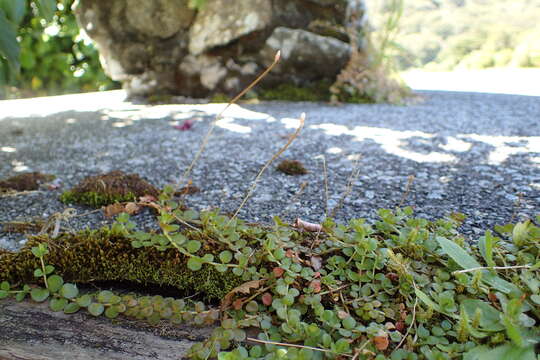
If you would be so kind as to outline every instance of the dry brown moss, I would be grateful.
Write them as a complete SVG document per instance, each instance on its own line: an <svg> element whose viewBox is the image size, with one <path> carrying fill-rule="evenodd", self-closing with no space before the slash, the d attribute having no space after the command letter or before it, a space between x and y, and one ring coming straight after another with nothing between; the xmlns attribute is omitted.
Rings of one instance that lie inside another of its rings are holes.
<svg viewBox="0 0 540 360"><path fill-rule="evenodd" d="M304 175L308 173L308 172L300 161L294 160L283 160L277 167L278 170L288 175Z"/></svg>
<svg viewBox="0 0 540 360"><path fill-rule="evenodd" d="M106 174L86 177L77 186L61 195L60 200L65 203L77 203L97 207L118 202L134 201L139 197L149 195L156 197L159 195L159 190L136 174L126 174L121 171L113 171Z"/></svg>
<svg viewBox="0 0 540 360"><path fill-rule="evenodd" d="M0 180L0 192L15 191L27 191L38 190L40 185L47 182L51 181L56 177L53 175L43 174L39 172L27 172L8 178L4 180Z"/></svg>

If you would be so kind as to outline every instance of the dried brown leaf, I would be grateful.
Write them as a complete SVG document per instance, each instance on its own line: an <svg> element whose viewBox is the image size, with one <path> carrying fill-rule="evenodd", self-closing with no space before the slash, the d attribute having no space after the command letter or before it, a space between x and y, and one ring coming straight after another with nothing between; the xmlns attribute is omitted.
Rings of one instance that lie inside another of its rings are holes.
<svg viewBox="0 0 540 360"><path fill-rule="evenodd" d="M139 201L143 203L149 203L157 201L157 200L154 196L150 195L147 195L139 197Z"/></svg>
<svg viewBox="0 0 540 360"><path fill-rule="evenodd" d="M260 287L265 281L265 279L261 279L259 280L255 280L249 281L238 286L233 289L223 298L221 306L221 310L223 311L229 308L232 303L233 297L237 294L249 294L252 289L256 289Z"/></svg>
<svg viewBox="0 0 540 360"><path fill-rule="evenodd" d="M126 213L127 213L131 215L138 213L140 210L140 208L136 203L132 202L128 202L124 207Z"/></svg>
<svg viewBox="0 0 540 360"><path fill-rule="evenodd" d="M373 338L373 340L375 347L379 350L385 350L388 348L389 344L388 334L384 332L380 331L378 335Z"/></svg>
<svg viewBox="0 0 540 360"><path fill-rule="evenodd" d="M110 218L115 216L125 211L124 206L123 204L119 203L114 203L103 208L104 214L107 218Z"/></svg>

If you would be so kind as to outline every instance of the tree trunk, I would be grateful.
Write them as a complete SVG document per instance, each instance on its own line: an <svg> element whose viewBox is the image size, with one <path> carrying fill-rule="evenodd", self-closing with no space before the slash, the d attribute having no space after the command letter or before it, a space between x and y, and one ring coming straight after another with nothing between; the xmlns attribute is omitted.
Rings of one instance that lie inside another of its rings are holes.
<svg viewBox="0 0 540 360"><path fill-rule="evenodd" d="M29 301L18 303L13 300L1 300L0 305L0 360L58 360L67 359L88 360L92 359L123 360L155 359L164 360L181 359L192 345L208 337L212 329L191 327L186 325L174 326L169 323L161 323L156 326L151 326L146 323L119 317L113 320L102 317L94 317L83 311L67 315L61 312L53 312L44 304L39 304Z"/></svg>

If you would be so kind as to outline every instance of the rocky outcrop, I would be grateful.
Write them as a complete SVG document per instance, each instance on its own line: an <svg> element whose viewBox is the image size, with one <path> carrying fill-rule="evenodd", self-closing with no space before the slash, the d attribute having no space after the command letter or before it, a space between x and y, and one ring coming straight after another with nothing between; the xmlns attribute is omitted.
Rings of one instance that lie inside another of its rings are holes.
<svg viewBox="0 0 540 360"><path fill-rule="evenodd" d="M365 12L363 0L207 0L201 9L190 9L188 0L117 0L113 1L85 0L76 3L75 12L82 29L97 43L103 67L110 77L121 82L131 95L171 94L195 97L204 97L219 93L233 95L243 88L272 61L277 50L282 50L282 62L260 86L265 87L286 83L302 86L324 80L332 82L348 60L351 49L347 29L350 10ZM362 34L366 22L356 22L357 33Z"/></svg>
<svg viewBox="0 0 540 360"><path fill-rule="evenodd" d="M272 55L281 49L281 60L274 72L294 78L298 82L305 80L311 81L327 77L332 74L335 76L346 64L350 56L350 47L347 43L331 37L318 35L309 31L298 29L293 29L282 27L278 27L272 33L270 37L266 40L265 45L262 49L260 55L261 64L270 65L273 59Z"/></svg>

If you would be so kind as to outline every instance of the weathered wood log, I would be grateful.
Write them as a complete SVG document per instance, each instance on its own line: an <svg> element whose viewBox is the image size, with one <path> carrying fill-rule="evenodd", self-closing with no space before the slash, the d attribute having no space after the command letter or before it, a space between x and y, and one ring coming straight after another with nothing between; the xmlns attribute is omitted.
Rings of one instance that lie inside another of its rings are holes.
<svg viewBox="0 0 540 360"><path fill-rule="evenodd" d="M123 360L141 360L145 359L178 360L182 358L193 344L203 340L210 335L211 328L199 328L186 325L175 326L168 323L161 323L156 326L151 326L146 323L122 318L111 320L104 317L94 317L83 311L68 315L61 312L53 312L44 304L39 304L29 301L18 303L13 300L1 300L0 305L0 360L56 360L69 359L88 360L92 359Z"/></svg>

